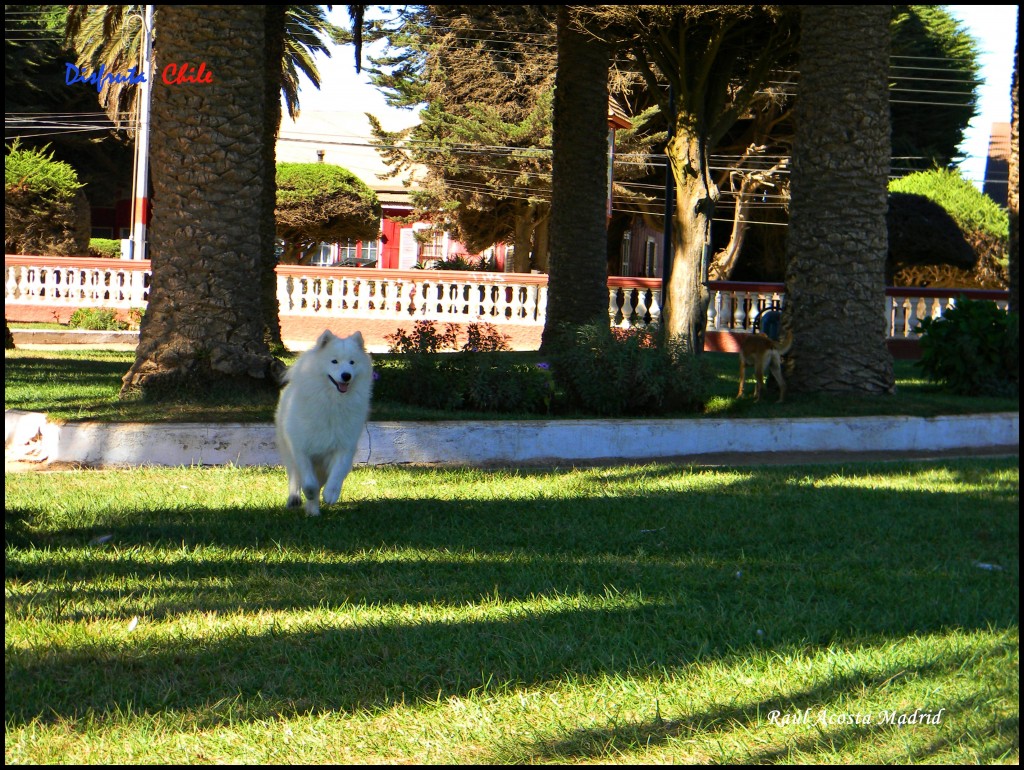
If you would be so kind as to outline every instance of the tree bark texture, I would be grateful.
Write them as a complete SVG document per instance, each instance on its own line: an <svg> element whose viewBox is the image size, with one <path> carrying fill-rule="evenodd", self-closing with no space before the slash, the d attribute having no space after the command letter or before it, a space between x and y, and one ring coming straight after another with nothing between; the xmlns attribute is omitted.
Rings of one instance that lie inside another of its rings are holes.
<svg viewBox="0 0 1024 770"><path fill-rule="evenodd" d="M276 173L276 143L281 121L281 86L285 52L286 6L266 5L265 65L267 72L264 85L267 92L266 101L267 108L264 113L266 140L263 149L266 157L264 171L263 207L260 216L260 226L267 231L261 234L262 246L260 280L264 321L264 337L268 345L282 345L275 267L277 263L275 243Z"/></svg>
<svg viewBox="0 0 1024 770"><path fill-rule="evenodd" d="M154 191L150 243L152 279L148 308L141 325L136 361L123 379L122 393L136 389L160 391L200 381L233 379L270 385L281 364L271 357L264 339L264 306L261 276L266 269L267 238L274 231L266 225L268 164L266 111L269 91L265 83L265 29L267 14L265 6L167 6L160 6L156 74L172 63L179 73L186 62L194 73L203 62L211 80L197 78L198 82L154 83L150 156Z"/></svg>
<svg viewBox="0 0 1024 770"><path fill-rule="evenodd" d="M666 265L667 291L663 291L664 303L662 315L663 331L665 338L680 341L688 352L698 354L703 352L710 294L704 282L705 244L710 242L711 219L719 196L718 188L710 178L706 150L701 139L677 125L675 136L668 143L666 150L675 181L675 211L672 226L672 240L671 265Z"/></svg>
<svg viewBox="0 0 1024 770"><path fill-rule="evenodd" d="M796 107L786 285L787 311L784 323L795 335L789 358L790 385L794 391L890 393L894 390L893 361L886 347L885 287L887 184L891 150L888 87L890 6L803 6L800 58L800 84Z"/></svg>
<svg viewBox="0 0 1024 770"><path fill-rule="evenodd" d="M558 49L553 115L552 199L550 229L550 264L547 316L540 349L545 352L572 344L574 328L607 318L606 201L607 191L607 126L609 50L606 45L571 28L566 6L559 6L557 39Z"/></svg>

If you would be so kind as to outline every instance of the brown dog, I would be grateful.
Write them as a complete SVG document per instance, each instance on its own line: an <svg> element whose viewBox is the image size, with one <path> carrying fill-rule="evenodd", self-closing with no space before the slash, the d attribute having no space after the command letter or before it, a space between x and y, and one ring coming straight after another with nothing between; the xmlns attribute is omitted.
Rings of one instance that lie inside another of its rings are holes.
<svg viewBox="0 0 1024 770"><path fill-rule="evenodd" d="M781 371L781 357L789 351L793 338L791 330L781 342L775 341L763 334L755 333L742 335L740 346L740 366L738 398L743 396L745 381L745 367L752 364L755 369L756 383L754 399L759 400L763 384L764 372L767 367L780 387L779 403L784 400L786 388Z"/></svg>

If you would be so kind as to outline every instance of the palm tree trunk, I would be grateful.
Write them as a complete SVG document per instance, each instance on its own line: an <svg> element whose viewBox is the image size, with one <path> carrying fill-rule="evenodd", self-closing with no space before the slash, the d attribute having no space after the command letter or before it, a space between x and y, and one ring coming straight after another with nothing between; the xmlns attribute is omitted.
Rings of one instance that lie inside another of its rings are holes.
<svg viewBox="0 0 1024 770"><path fill-rule="evenodd" d="M550 266L547 313L540 350L547 352L573 344L574 328L608 318L606 243L607 147L607 128L609 51L606 45L571 27L567 6L559 6L557 21L558 56L553 113L553 155L550 236Z"/></svg>
<svg viewBox="0 0 1024 770"><path fill-rule="evenodd" d="M264 339L264 319L260 275L265 266L268 229L262 219L266 214L266 133L265 38L266 10L264 6L166 6L161 7L156 73L173 62L179 69L187 61L194 72L203 62L213 82L160 83L153 91L151 161L154 192L150 243L152 282L147 311L142 321L135 363L123 379L122 393L138 389L154 394L231 379L235 384L272 388L280 363L270 355Z"/></svg>
<svg viewBox="0 0 1024 770"><path fill-rule="evenodd" d="M885 287L887 184L891 150L888 93L889 28L890 5L803 6L799 90L796 108L787 268L787 313L784 322L795 334L790 356L790 384L794 391L891 393L894 388L893 362L886 348Z"/></svg>
<svg viewBox="0 0 1024 770"><path fill-rule="evenodd" d="M268 5L266 9L266 63L267 71L264 84L266 89L265 134L264 152L266 156L264 170L265 177L263 207L260 218L260 225L268 230L262 234L263 242L262 267L260 273L260 282L264 320L264 339L270 347L282 346L282 342L277 293L275 234L276 178L276 143L281 121L281 90L282 74L285 64L285 36L286 6Z"/></svg>

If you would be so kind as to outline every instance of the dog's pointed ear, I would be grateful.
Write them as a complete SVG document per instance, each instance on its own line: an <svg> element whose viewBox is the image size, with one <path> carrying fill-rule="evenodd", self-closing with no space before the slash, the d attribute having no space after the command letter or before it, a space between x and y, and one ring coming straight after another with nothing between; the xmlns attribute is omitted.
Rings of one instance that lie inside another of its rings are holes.
<svg viewBox="0 0 1024 770"><path fill-rule="evenodd" d="M353 339L361 348L365 350L365 346L363 337L360 331L357 331L351 335L351 339Z"/></svg>
<svg viewBox="0 0 1024 770"><path fill-rule="evenodd" d="M325 329L322 333L318 339L315 347L320 348L324 347L336 337L329 329Z"/></svg>

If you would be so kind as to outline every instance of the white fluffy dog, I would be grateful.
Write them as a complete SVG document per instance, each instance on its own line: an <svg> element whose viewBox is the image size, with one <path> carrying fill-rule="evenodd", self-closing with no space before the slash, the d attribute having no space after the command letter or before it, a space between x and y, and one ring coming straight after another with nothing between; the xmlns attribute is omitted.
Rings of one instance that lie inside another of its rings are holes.
<svg viewBox="0 0 1024 770"><path fill-rule="evenodd" d="M325 505L331 505L340 499L342 484L352 468L355 451L369 414L373 380L372 363L360 332L342 339L325 329L312 349L302 354L284 376L285 386L281 393L275 418L277 445L288 475L288 507L299 507L305 495L305 510L308 516L319 516L321 488Z"/></svg>

